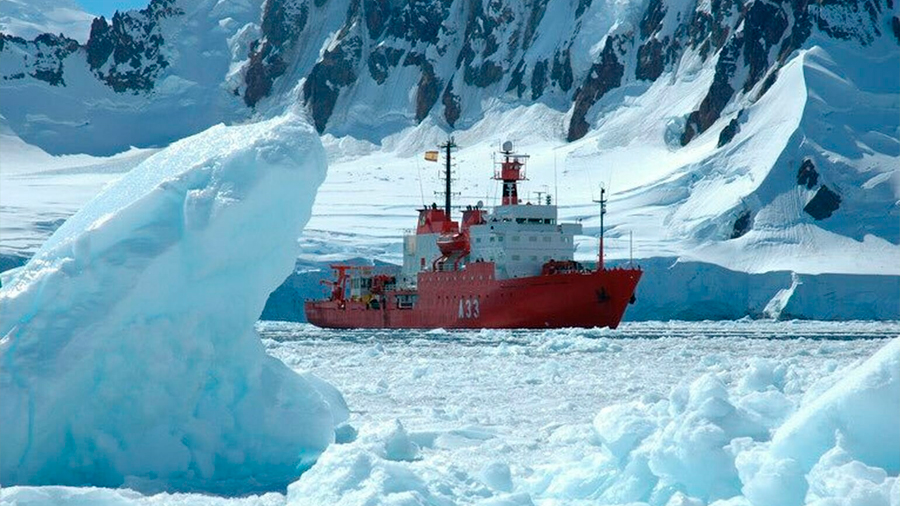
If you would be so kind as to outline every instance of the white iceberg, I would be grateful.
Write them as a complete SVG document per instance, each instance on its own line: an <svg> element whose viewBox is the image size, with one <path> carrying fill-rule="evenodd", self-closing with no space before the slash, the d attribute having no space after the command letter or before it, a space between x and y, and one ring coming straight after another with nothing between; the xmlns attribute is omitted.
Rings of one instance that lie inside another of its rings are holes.
<svg viewBox="0 0 900 506"><path fill-rule="evenodd" d="M141 490L202 490L228 494L287 487L334 440L334 427L348 416L339 393L319 380L297 374L266 353L253 327L270 292L291 272L298 250L296 238L309 218L316 191L325 176L326 157L317 136L304 120L290 114L267 121L239 126L220 125L176 143L143 162L68 220L0 295L0 427L0 473L4 485L72 485L127 486Z"/></svg>

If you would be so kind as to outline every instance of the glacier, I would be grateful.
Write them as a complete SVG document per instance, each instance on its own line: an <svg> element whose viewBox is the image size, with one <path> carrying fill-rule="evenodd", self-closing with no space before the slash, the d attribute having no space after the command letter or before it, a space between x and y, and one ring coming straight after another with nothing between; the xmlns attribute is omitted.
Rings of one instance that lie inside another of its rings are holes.
<svg viewBox="0 0 900 506"><path fill-rule="evenodd" d="M0 291L0 426L0 474L3 484L123 486L141 490L203 490L226 494L283 488L311 464L335 438L335 427L349 416L342 397L335 389L317 378L299 375L265 353L254 326L269 293L290 271L297 254L297 236L309 217L316 190L325 176L326 158L317 135L303 118L291 113L262 122L231 126L219 125L177 142L147 159L94 198L62 225Z"/></svg>

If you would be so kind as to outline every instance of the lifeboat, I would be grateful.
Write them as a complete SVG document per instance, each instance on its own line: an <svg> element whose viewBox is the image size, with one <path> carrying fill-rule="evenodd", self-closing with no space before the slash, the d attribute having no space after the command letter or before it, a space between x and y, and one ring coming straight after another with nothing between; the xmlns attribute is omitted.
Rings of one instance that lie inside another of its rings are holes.
<svg viewBox="0 0 900 506"><path fill-rule="evenodd" d="M447 233L440 235L437 239L437 245L443 256L448 258L455 255L468 254L470 247L468 234L456 232L458 233Z"/></svg>

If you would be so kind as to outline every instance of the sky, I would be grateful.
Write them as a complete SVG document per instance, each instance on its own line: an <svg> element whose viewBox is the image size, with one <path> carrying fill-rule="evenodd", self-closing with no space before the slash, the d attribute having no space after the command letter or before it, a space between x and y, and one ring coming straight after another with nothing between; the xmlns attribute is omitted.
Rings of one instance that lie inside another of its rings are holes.
<svg viewBox="0 0 900 506"><path fill-rule="evenodd" d="M117 10L123 11L136 8L144 8L149 2L149 0L76 0L86 12L97 15L102 15L108 18Z"/></svg>

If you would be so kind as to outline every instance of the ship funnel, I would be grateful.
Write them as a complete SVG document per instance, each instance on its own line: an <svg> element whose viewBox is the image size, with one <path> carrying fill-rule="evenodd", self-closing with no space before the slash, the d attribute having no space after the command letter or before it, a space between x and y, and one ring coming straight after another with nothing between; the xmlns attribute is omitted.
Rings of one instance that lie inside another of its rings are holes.
<svg viewBox="0 0 900 506"><path fill-rule="evenodd" d="M507 140L502 145L502 151L507 153L512 152L513 148L513 145L511 141Z"/></svg>

